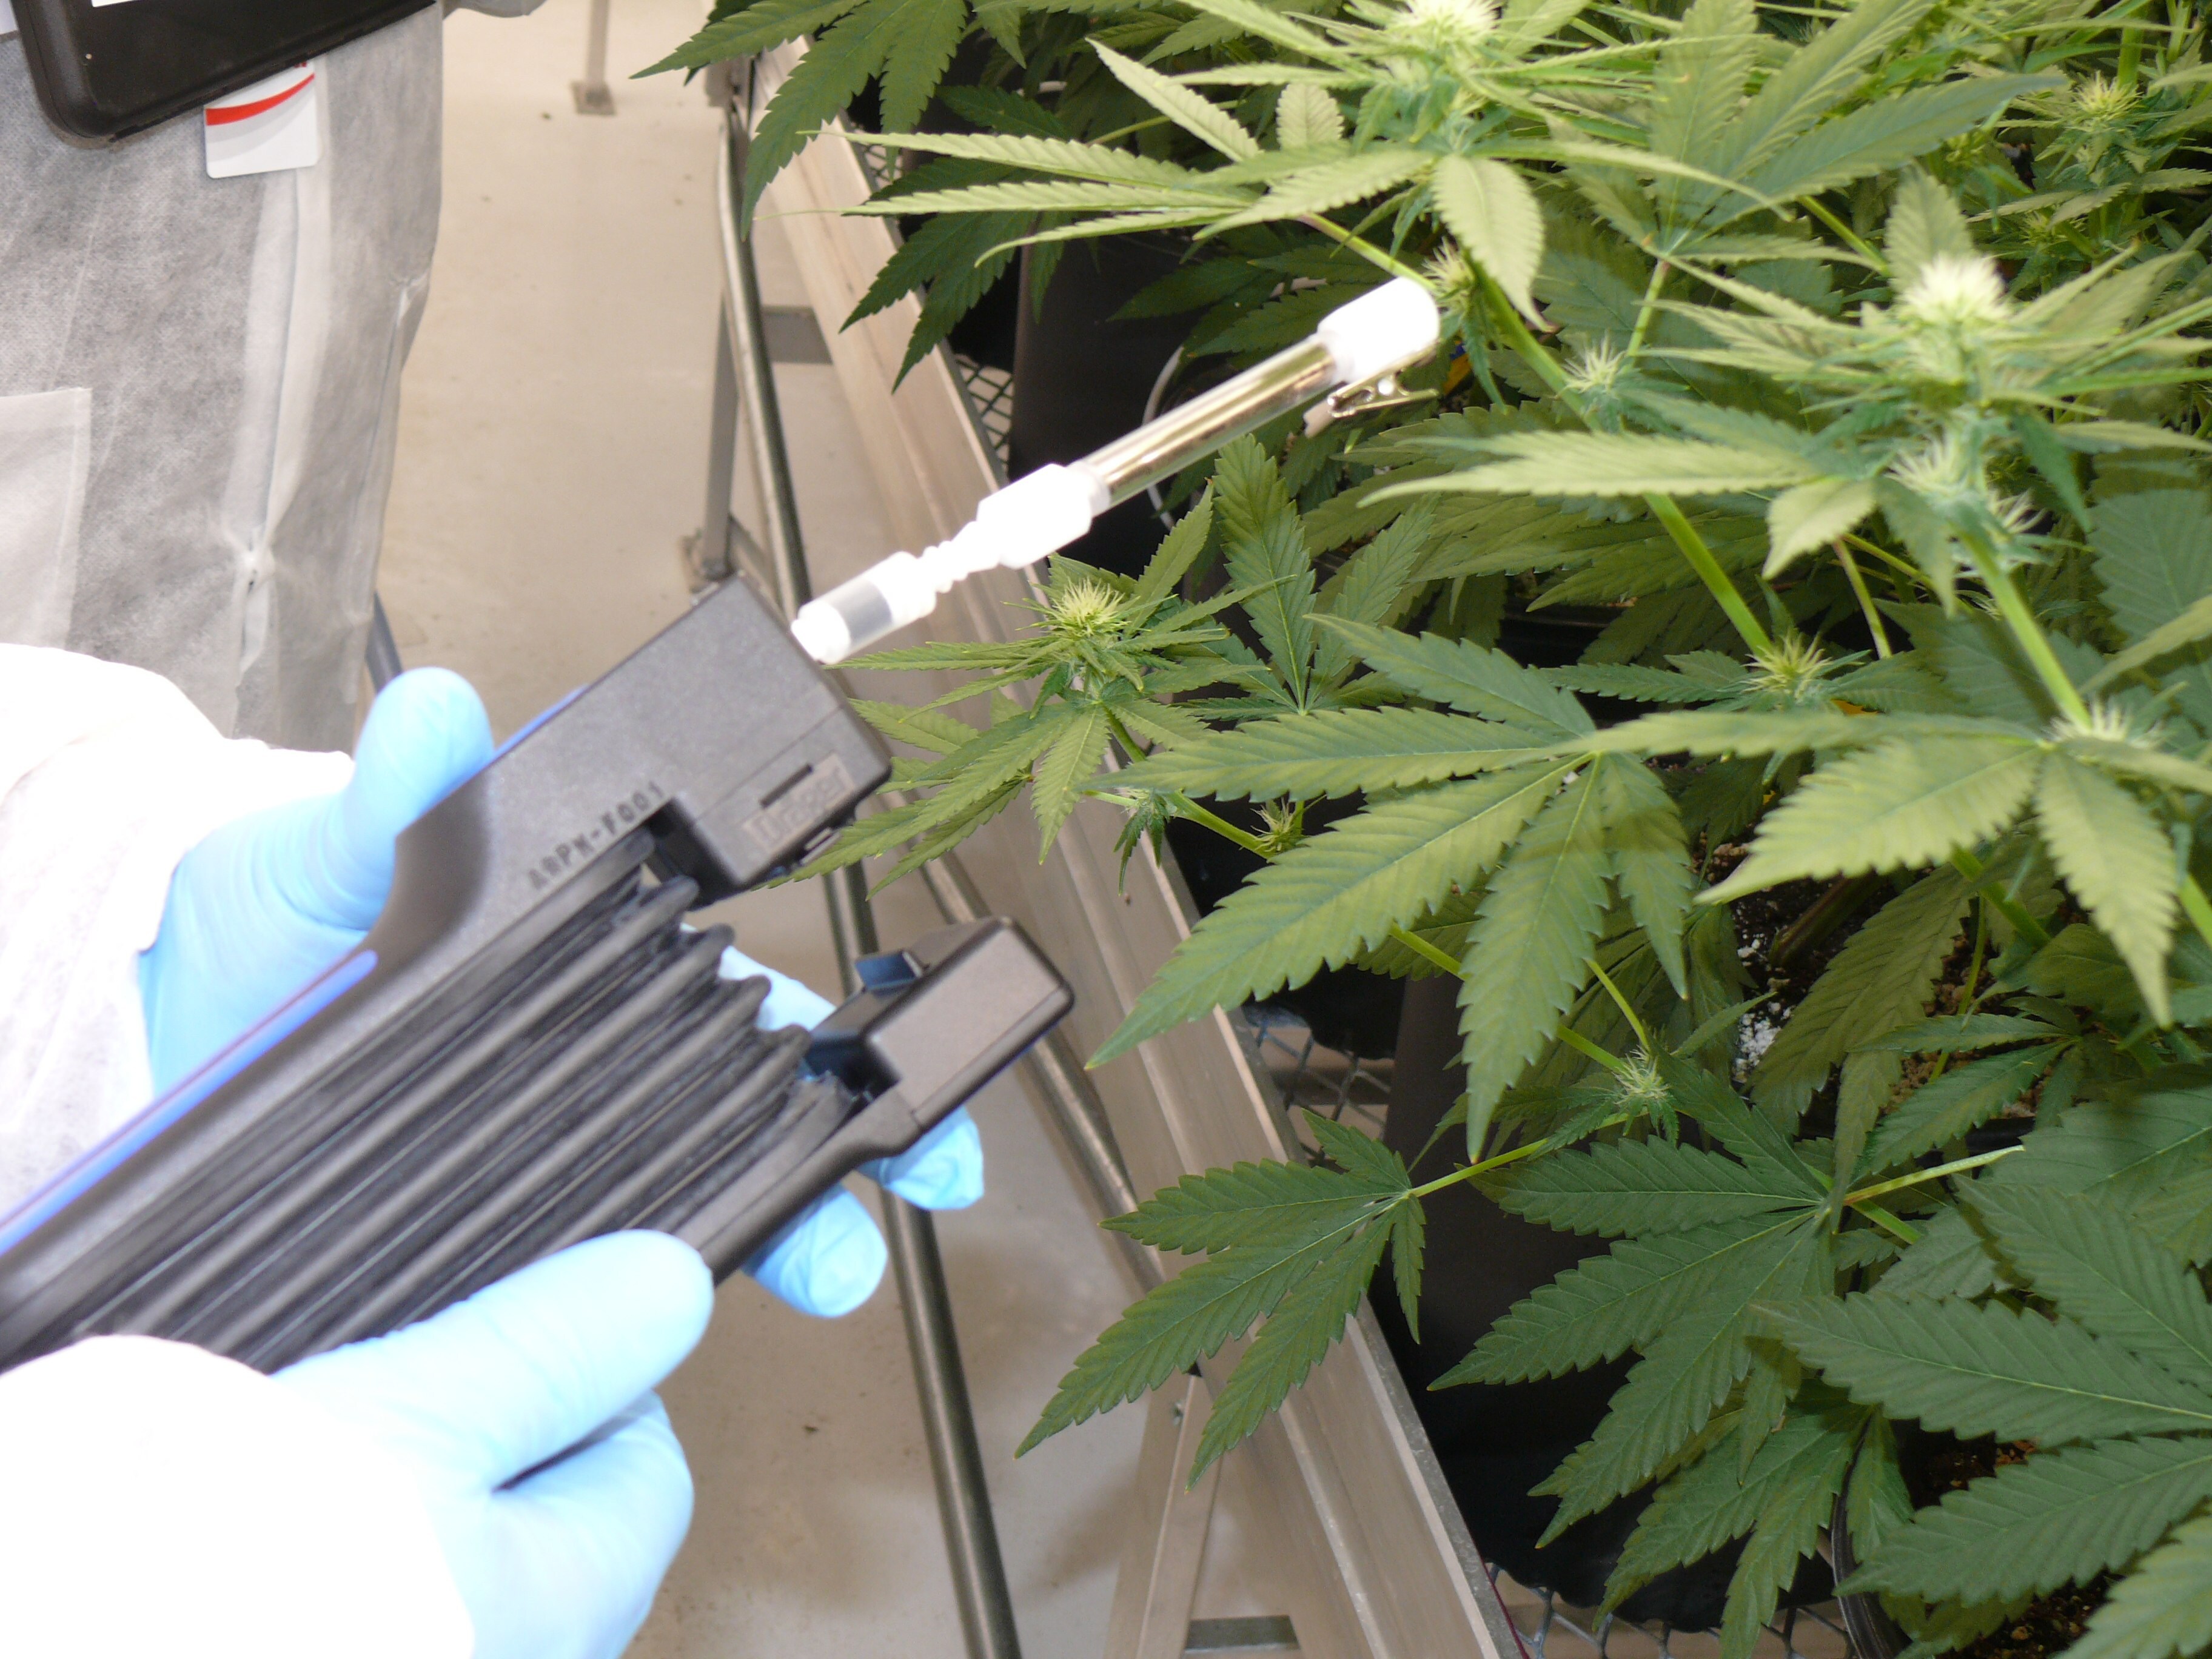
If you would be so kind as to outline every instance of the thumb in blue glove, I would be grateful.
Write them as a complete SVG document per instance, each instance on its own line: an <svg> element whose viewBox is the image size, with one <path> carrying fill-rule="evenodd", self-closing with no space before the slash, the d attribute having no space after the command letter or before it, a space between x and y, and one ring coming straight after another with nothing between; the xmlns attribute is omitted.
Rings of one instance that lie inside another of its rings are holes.
<svg viewBox="0 0 2212 1659"><path fill-rule="evenodd" d="M190 1073L355 947L374 922L390 890L398 832L483 766L493 752L489 726L481 702L465 681L448 671L425 668L399 676L379 696L362 731L352 781L337 794L293 801L241 817L213 831L187 854L174 873L157 941L140 958L140 982L156 1094Z"/></svg>
<svg viewBox="0 0 2212 1659"><path fill-rule="evenodd" d="M653 1388L696 1346L712 1310L712 1279L696 1252L666 1235L634 1231L596 1239L549 1257L422 1323L294 1364L276 1378L368 1437L415 1479L476 1630L475 1659L614 1659L635 1634L689 1525L692 1495L688 1468Z"/></svg>

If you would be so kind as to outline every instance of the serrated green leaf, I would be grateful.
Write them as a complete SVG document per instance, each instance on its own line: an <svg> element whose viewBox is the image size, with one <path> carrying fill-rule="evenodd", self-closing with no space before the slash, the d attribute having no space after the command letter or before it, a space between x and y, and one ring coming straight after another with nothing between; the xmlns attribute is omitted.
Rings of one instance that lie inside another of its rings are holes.
<svg viewBox="0 0 2212 1659"><path fill-rule="evenodd" d="M1705 165L1730 177L1752 170L1795 140L1857 88L1866 70L1879 53L1909 33L1929 11L1933 0L1864 0L1814 35L1767 77L1738 118L1711 135L1712 149Z"/></svg>
<svg viewBox="0 0 2212 1659"><path fill-rule="evenodd" d="M1884 253L1890 265L1893 283L1899 292L1909 287L1924 267L1937 258L1971 258L1978 252L1964 216L1949 192L1916 166L1901 173L1884 232Z"/></svg>
<svg viewBox="0 0 2212 1659"><path fill-rule="evenodd" d="M1905 1054L1967 1052L2025 1040L2051 1040L2063 1034L2045 1021L2021 1016L1976 1013L1940 1017L1899 1028L1884 1036L1855 1045L1856 1051Z"/></svg>
<svg viewBox="0 0 2212 1659"><path fill-rule="evenodd" d="M1422 505L1401 514L1348 561L1341 573L1322 589L1317 612L1352 623L1387 627L1413 597L1412 580L1432 533L1432 514ZM1354 665L1356 659L1350 640L1341 632L1324 629L1317 637L1314 671L1316 680L1324 684L1337 682Z"/></svg>
<svg viewBox="0 0 2212 1659"><path fill-rule="evenodd" d="M1832 1519L1835 1500L1850 1468L1866 1415L1844 1411L1821 1421L1818 1433L1786 1437L1790 1424L1766 1443L1745 1477L1745 1485L1764 1487L1754 1527L1729 1584L1722 1633L1722 1659L1749 1659L1802 1560L1815 1552L1822 1532Z"/></svg>
<svg viewBox="0 0 2212 1659"><path fill-rule="evenodd" d="M1331 617L1320 617L1320 626L1346 637L1358 655L1387 678L1409 692L1472 714L1525 728L1540 737L1574 738L1593 732L1594 725L1577 701L1550 683L1540 672L1523 667L1504 653L1470 641L1428 634L1417 636Z"/></svg>
<svg viewBox="0 0 2212 1659"><path fill-rule="evenodd" d="M1464 716L1424 709L1384 708L1370 710L1324 710L1246 722L1231 731L1213 732L1148 758L1122 775L1127 785L1230 799L1337 797L1358 791L1398 788L1522 764L1546 753L1523 732Z"/></svg>
<svg viewBox="0 0 2212 1659"><path fill-rule="evenodd" d="M1060 1431L1123 1402L1134 1400L1243 1333L1344 1243L1345 1232L1333 1230L1292 1249L1248 1247L1215 1253L1156 1288L1132 1307L1077 1359L1016 1452L1019 1455Z"/></svg>
<svg viewBox="0 0 2212 1659"><path fill-rule="evenodd" d="M2037 1455L1950 1493L1884 1540L1850 1582L1852 1586L1937 1599L1981 1601L2043 1593L2124 1566L2212 1493L2212 1437L2190 1436L2170 1439L2108 1440Z"/></svg>
<svg viewBox="0 0 2212 1659"><path fill-rule="evenodd" d="M2044 1298L2094 1333L2118 1340L2187 1384L2212 1375L2212 1309L2199 1282L2181 1261L2130 1224L2106 1203L2052 1189L1982 1183L1969 1188L1966 1201L1991 1232L1999 1251Z"/></svg>
<svg viewBox="0 0 2212 1659"><path fill-rule="evenodd" d="M1711 1284L1732 1275L1737 1261L1796 1219L1769 1209L1756 1214L1618 1242L1608 1253L1574 1266L1512 1307L1462 1359L1431 1385L1437 1389L1465 1383L1510 1383L1552 1377L1614 1359L1630 1348L1647 1346L1699 1300Z"/></svg>
<svg viewBox="0 0 2212 1659"><path fill-rule="evenodd" d="M1748 176L1748 187L1771 200L1799 199L1882 172L1926 154L1948 139L1967 131L2027 94L2063 83L2050 76L1989 76L1891 94L1816 128Z"/></svg>
<svg viewBox="0 0 2212 1659"><path fill-rule="evenodd" d="M1158 1249L1187 1254L1218 1251L1244 1246L1290 1249L1376 1214L1407 1188L1401 1168L1396 1174L1350 1171L1272 1161L1246 1163L1182 1177L1176 1184L1157 1192L1133 1212L1102 1224Z"/></svg>
<svg viewBox="0 0 2212 1659"><path fill-rule="evenodd" d="M1837 1485L1861 1438L1869 1413L1848 1404L1832 1404L1820 1410L1796 1409L1759 1448L1747 1470L1742 1468L1737 1448L1740 1432L1722 1438L1661 1485L1624 1549L1606 1588L1605 1605L1611 1607L1659 1573L1702 1559L1757 1526L1768 1513L1796 1515L1803 1507L1802 1485L1810 1474L1817 1486L1832 1478Z"/></svg>
<svg viewBox="0 0 2212 1659"><path fill-rule="evenodd" d="M1082 143L1063 137L994 133L887 133L855 135L855 142L895 149L985 162L1083 180L1176 188L1209 187L1209 179L1170 161L1105 145ZM896 203L910 199L904 195L878 198Z"/></svg>
<svg viewBox="0 0 2212 1659"><path fill-rule="evenodd" d="M2053 1046L2043 1046L1976 1060L1953 1069L1908 1095L1881 1123L1869 1151L1868 1167L1877 1170L1905 1164L1958 1138L2021 1098L2058 1051Z"/></svg>
<svg viewBox="0 0 2212 1659"><path fill-rule="evenodd" d="M1808 1292L1814 1279L1829 1273L1826 1232L1816 1225L1804 1224L1770 1237L1763 1251L1747 1252L1732 1274L1709 1285L1706 1295L1651 1345L1617 1394L1595 1432L1534 1491L1559 1495L1561 1503L1542 1540L1547 1542L1570 1525L1639 1486L1692 1439L1752 1364L1747 1339L1758 1327L1754 1306L1779 1296L1793 1299Z"/></svg>
<svg viewBox="0 0 2212 1659"><path fill-rule="evenodd" d="M1893 1418L1917 1418L1929 1428L2056 1444L2128 1434L2212 1431L2212 1399L2076 1324L1992 1305L1856 1296L1830 1305L1777 1310L1773 1316L1782 1336L1806 1363L1864 1403L1878 1404Z"/></svg>
<svg viewBox="0 0 2212 1659"><path fill-rule="evenodd" d="M1562 1230L1605 1235L1661 1233L1809 1205L1803 1182L1778 1177L1777 1171L1755 1170L1728 1157L1660 1139L1599 1144L1586 1151L1553 1153L1485 1181L1485 1189L1507 1212Z"/></svg>
<svg viewBox="0 0 2212 1659"><path fill-rule="evenodd" d="M1812 482L1820 470L1797 453L1686 439L1599 433L1541 432L1504 434L1479 441L1481 450L1506 458L1468 471L1394 487L1381 495L1435 492L1519 494L1556 497L1640 495L1650 494L1723 495L1746 490L1777 489Z"/></svg>
<svg viewBox="0 0 2212 1659"><path fill-rule="evenodd" d="M1210 483L1189 511L1176 521L1146 567L1132 594L1139 604L1157 604L1175 592L1184 574L1203 550L1212 533L1215 489Z"/></svg>
<svg viewBox="0 0 2212 1659"><path fill-rule="evenodd" d="M1261 154L1258 143L1231 114L1193 90L1105 46L1093 42L1093 49L1114 76L1144 101L1194 137L1235 162L1251 159Z"/></svg>
<svg viewBox="0 0 2212 1659"><path fill-rule="evenodd" d="M2099 501L2092 541L2106 604L2131 645L2147 641L2212 595L2212 498L2196 489L2157 489L2106 497ZM2212 647L2190 650L2186 661L2167 666L2162 678L2181 687L2181 707L2202 725L2212 715Z"/></svg>
<svg viewBox="0 0 2212 1659"><path fill-rule="evenodd" d="M1830 478L1798 485L1778 493L1768 506L1767 519L1771 550L1762 573L1769 580L1781 574L1804 554L1838 538L1872 514L1877 505L1873 484L1861 480Z"/></svg>
<svg viewBox="0 0 2212 1659"><path fill-rule="evenodd" d="M1922 1224L1918 1240L1905 1249L1868 1294L1879 1297L1924 1299L1977 1297L1988 1291L2001 1278L1994 1255L1960 1208L1946 1208Z"/></svg>
<svg viewBox="0 0 2212 1659"><path fill-rule="evenodd" d="M2137 642L2109 659L2102 671L2082 689L2092 691L2136 669L2212 636L2212 598L2199 599L2169 621L2153 629Z"/></svg>
<svg viewBox="0 0 2212 1659"><path fill-rule="evenodd" d="M2023 1141L2021 1152L1996 1167L1987 1179L2000 1185L2041 1186L2095 1195L2117 1209L2130 1210L2212 1152L2212 1101L2200 1080L2177 1085L2130 1089L2114 1102L2074 1106L2055 1123L2042 1123Z"/></svg>
<svg viewBox="0 0 2212 1659"><path fill-rule="evenodd" d="M950 754L978 736L975 728L954 716L934 710L912 708L905 705L857 699L852 700L852 707L878 731L888 738L941 755Z"/></svg>
<svg viewBox="0 0 2212 1659"><path fill-rule="evenodd" d="M1384 148L1319 161L1272 181L1266 193L1255 204L1218 220L1200 234L1205 237L1247 226L1324 214L1397 188L1428 171L1433 159L1420 150Z"/></svg>
<svg viewBox="0 0 2212 1659"><path fill-rule="evenodd" d="M1935 978L1950 950L1972 896L1962 879L1948 869L1931 873L1883 907L1838 951L1752 1074L1754 1096L1764 1108L1794 1120L1846 1054L1921 1018L1925 1010Z"/></svg>
<svg viewBox="0 0 2212 1659"><path fill-rule="evenodd" d="M1531 285L1543 258L1544 220L1532 190L1516 169L1504 162L1486 158L1448 155L1437 161L1430 184L1437 215L1466 254L1474 258L1518 309L1533 319L1538 315Z"/></svg>
<svg viewBox="0 0 2212 1659"><path fill-rule="evenodd" d="M2023 974L2029 988L2039 993L2077 1005L2101 1009L2110 1015L2126 1018L2138 1007L2132 974L2104 934L2083 923L2070 923L2030 959Z"/></svg>
<svg viewBox="0 0 2212 1659"><path fill-rule="evenodd" d="M1587 960L1603 924L1611 866L1600 801L1593 774L1587 770L1537 814L1493 877L1469 936L1469 948L1462 962L1459 1002L1470 1157L1479 1156L1495 1105L1526 1066L1549 1046L1558 1022L1589 976Z"/></svg>
<svg viewBox="0 0 2212 1659"><path fill-rule="evenodd" d="M1260 590L1244 606L1263 645L1297 701L1302 702L1315 647L1310 614L1316 593L1311 558L1304 543L1302 523L1273 461L1253 439L1245 436L1224 448L1216 460L1217 511L1224 558L1232 581L1240 587Z"/></svg>
<svg viewBox="0 0 2212 1659"><path fill-rule="evenodd" d="M1697 881L1690 862L1686 837L1674 803L1656 775L1638 763L1608 755L1592 763L1593 782L1600 819L1619 890L1678 994L1689 994L1681 937Z"/></svg>
<svg viewBox="0 0 2212 1659"><path fill-rule="evenodd" d="M2182 1523L2161 1547L2148 1554L2112 1589L2104 1604L2092 1615L2086 1632L2066 1650L2069 1659L2166 1659L2170 1655L2195 1653L2212 1640L2212 1514Z"/></svg>
<svg viewBox="0 0 2212 1659"><path fill-rule="evenodd" d="M1826 764L1763 822L1750 859L1705 896L1721 902L1788 879L1926 866L1991 836L2016 817L2035 782L2044 756L2033 742L1994 737L1933 738L1887 744Z"/></svg>
<svg viewBox="0 0 2212 1659"><path fill-rule="evenodd" d="M1293 82L1282 88L1276 104L1276 137L1280 149L1286 150L1310 149L1340 143L1344 136L1344 119L1334 99L1325 88L1307 82Z"/></svg>
<svg viewBox="0 0 2212 1659"><path fill-rule="evenodd" d="M747 154L743 220L746 228L767 184L831 120L837 117L881 66L889 46L889 25L900 0L866 0L814 40L787 79L776 88L762 118Z"/></svg>
<svg viewBox="0 0 2212 1659"><path fill-rule="evenodd" d="M1091 1063L1103 1064L1161 1030L1286 985L1302 983L1322 967L1340 963L1376 943L1392 927L1415 920L1459 883L1471 880L1490 866L1516 832L1553 793L1565 769L1547 767L1452 785L1376 805L1323 834L1302 842L1259 872L1206 918L1170 957Z"/></svg>
<svg viewBox="0 0 2212 1659"><path fill-rule="evenodd" d="M1715 700L1729 694L1726 690L1681 673L1638 665L1585 664L1546 671L1553 682L1570 690L1632 701L1666 703L1693 703Z"/></svg>
<svg viewBox="0 0 2212 1659"><path fill-rule="evenodd" d="M901 0L888 22L891 35L885 52L880 84L883 120L893 131L908 130L918 123L967 29L969 19L969 0Z"/></svg>
<svg viewBox="0 0 2212 1659"><path fill-rule="evenodd" d="M1419 1297L1425 1252L1425 1214L1420 1200L1409 1198L1391 1212L1389 1245L1392 1254L1394 1285L1408 1332L1417 1342L1419 1339Z"/></svg>
<svg viewBox="0 0 2212 1659"><path fill-rule="evenodd" d="M2171 1005L2166 964L2179 909L2179 885L2172 842L2157 820L2127 791L2099 772L2062 754L2051 757L2036 778L2035 810L2044 844L2068 885L2127 963L2147 1006L2160 1024L2171 1022Z"/></svg>
<svg viewBox="0 0 2212 1659"><path fill-rule="evenodd" d="M1031 801L1041 831L1040 863L1048 856L1059 831L1082 798L1083 788L1097 775L1112 733L1104 708L1091 704L1083 708L1065 726L1036 767Z"/></svg>
<svg viewBox="0 0 2212 1659"><path fill-rule="evenodd" d="M1217 1398L1201 1434L1190 1478L1193 1483L1206 1468L1247 1436L1300 1384L1337 1340L1364 1293L1391 1235L1389 1227L1372 1224L1358 1236L1346 1240L1313 1267L1271 1313Z"/></svg>
<svg viewBox="0 0 2212 1659"><path fill-rule="evenodd" d="M709 21L674 52L638 73L640 77L678 69L696 70L730 58L751 55L799 36L819 31L860 3L860 0L758 0L738 14Z"/></svg>

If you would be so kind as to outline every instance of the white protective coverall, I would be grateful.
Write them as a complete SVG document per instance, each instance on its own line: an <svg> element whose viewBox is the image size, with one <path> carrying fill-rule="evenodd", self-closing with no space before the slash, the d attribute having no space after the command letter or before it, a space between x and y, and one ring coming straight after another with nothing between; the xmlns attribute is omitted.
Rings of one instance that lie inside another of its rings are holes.
<svg viewBox="0 0 2212 1659"><path fill-rule="evenodd" d="M120 1337L92 1341L0 1375L0 1651L39 1659L467 1659L473 1633L422 1496L376 1445L284 1386L242 1365L178 1344ZM157 934L175 864L210 829L249 810L343 787L351 767L344 755L292 753L224 738L178 690L150 673L52 649L0 646L0 1213L139 1109L151 1093L137 959Z"/></svg>
<svg viewBox="0 0 2212 1659"><path fill-rule="evenodd" d="M64 142L42 117L5 0L0 3L0 641L58 646L152 669L178 684L219 730L309 750L350 744L395 441L399 373L424 305L440 206L441 14L437 5L325 55L319 75L328 124L322 161L310 167L220 179L208 178L201 120L190 115L103 149ZM519 15L539 0L465 0L474 9Z"/></svg>

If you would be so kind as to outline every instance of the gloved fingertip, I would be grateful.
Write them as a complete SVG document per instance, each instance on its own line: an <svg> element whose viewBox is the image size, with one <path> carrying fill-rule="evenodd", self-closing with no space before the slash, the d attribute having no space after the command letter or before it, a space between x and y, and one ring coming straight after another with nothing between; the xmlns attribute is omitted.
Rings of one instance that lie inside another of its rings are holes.
<svg viewBox="0 0 2212 1659"><path fill-rule="evenodd" d="M757 1027L763 1031L773 1031L795 1025L811 1030L833 1012L836 1006L802 982L757 961L733 946L726 947L719 963L719 976L726 981L762 976L769 979L771 989L757 1018Z"/></svg>
<svg viewBox="0 0 2212 1659"><path fill-rule="evenodd" d="M868 1172L886 1188L910 1203L932 1211L966 1208L981 1200L985 1188L985 1166L980 1132L964 1109L945 1120L906 1152L872 1166Z"/></svg>
<svg viewBox="0 0 2212 1659"><path fill-rule="evenodd" d="M886 1248L872 1218L858 1199L842 1189L820 1203L747 1266L745 1271L775 1295L799 1311L825 1318L841 1317L865 1304L880 1282L887 1260Z"/></svg>
<svg viewBox="0 0 2212 1659"><path fill-rule="evenodd" d="M434 667L410 671L392 680L375 698L356 746L355 781L348 793L373 800L384 833L395 835L488 763L494 749L488 716L479 696L465 679L451 671Z"/></svg>

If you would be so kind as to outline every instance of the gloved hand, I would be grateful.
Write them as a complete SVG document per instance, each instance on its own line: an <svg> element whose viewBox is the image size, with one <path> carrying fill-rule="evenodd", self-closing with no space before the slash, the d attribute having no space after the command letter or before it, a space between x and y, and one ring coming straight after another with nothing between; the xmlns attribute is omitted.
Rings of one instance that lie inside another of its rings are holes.
<svg viewBox="0 0 2212 1659"><path fill-rule="evenodd" d="M690 1352L707 1326L714 1296L710 1275L696 1252L667 1235L635 1231L595 1239L545 1259L421 1324L300 1362L276 1378L367 1437L412 1476L430 1514L449 1569L477 1629L474 1659L614 1659L639 1626L688 1527L693 1492L683 1455L653 1388Z"/></svg>
<svg viewBox="0 0 2212 1659"><path fill-rule="evenodd" d="M745 1264L746 1272L793 1307L823 1316L840 1316L865 1303L880 1280L886 1261L885 1245L865 1206L851 1193L841 1189L824 1195ZM978 1201L983 1191L984 1161L977 1127L963 1106L945 1119L902 1154L863 1165L864 1173L910 1203L932 1210L964 1208ZM731 948L723 956L720 970L725 979L765 975L773 987L757 1019L762 1029L772 1030L795 1024L811 1029L831 1012L835 1006L805 985Z"/></svg>
<svg viewBox="0 0 2212 1659"><path fill-rule="evenodd" d="M156 1092L167 1090L354 947L374 921L390 890L398 833L483 765L493 752L489 722L474 690L449 671L425 668L398 676L377 698L357 744L355 775L344 791L252 813L210 833L178 866L156 943L141 957L140 981ZM746 1268L775 1295L805 1313L836 1317L860 1305L880 1280L886 1253L872 1219L858 1199L842 1190L829 1194L780 1232ZM955 1115L905 1154L869 1169L871 1176L911 1201L929 1208L963 1207L981 1194L981 1142L964 1111ZM763 1012L763 1026L818 1023L832 1005L779 974L777 996ZM726 975L767 970L732 951L723 965Z"/></svg>

